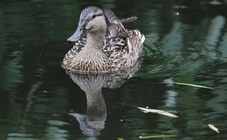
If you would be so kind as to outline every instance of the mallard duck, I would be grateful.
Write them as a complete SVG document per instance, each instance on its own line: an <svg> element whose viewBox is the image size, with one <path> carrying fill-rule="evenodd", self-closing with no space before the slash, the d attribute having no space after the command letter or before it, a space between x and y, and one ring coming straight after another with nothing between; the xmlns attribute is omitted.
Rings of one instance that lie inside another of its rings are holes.
<svg viewBox="0 0 227 140"><path fill-rule="evenodd" d="M62 67L67 70L71 70L75 72L82 73L112 73L124 69L131 67L137 62L140 57L142 53L143 43L145 39L144 35L138 30L131 30L125 29L121 22L130 22L136 19L135 17L124 19L120 21L111 10L103 10L97 7L89 6L82 11L80 17L78 26L75 32L72 36L67 39L68 42L74 43L73 47L68 52L63 60Z"/></svg>

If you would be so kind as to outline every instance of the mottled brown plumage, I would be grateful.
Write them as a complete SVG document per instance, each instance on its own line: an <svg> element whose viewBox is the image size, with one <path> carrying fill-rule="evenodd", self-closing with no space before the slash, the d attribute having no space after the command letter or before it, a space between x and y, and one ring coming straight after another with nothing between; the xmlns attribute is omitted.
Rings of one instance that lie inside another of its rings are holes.
<svg viewBox="0 0 227 140"><path fill-rule="evenodd" d="M72 36L67 40L74 43L73 47L65 56L63 60L62 67L66 69L81 73L110 73L130 67L134 65L138 60L142 53L142 44L144 41L144 36L137 30L129 30L125 29L120 20L116 17L112 11L108 10L103 11L99 8L91 6L84 9L81 14L79 24L77 29L73 36ZM136 19L135 17L125 19L121 21L128 22L132 21Z"/></svg>

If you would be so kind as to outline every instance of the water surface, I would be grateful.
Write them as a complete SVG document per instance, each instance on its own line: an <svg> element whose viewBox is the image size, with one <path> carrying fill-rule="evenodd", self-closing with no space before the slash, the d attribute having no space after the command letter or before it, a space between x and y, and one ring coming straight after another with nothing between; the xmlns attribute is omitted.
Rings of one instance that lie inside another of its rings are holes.
<svg viewBox="0 0 227 140"><path fill-rule="evenodd" d="M154 0L138 1L74 1L70 0L66 1L60 0L53 1L31 0L15 0L11 1L0 1L0 113L0 140L23 139L106 139L137 139L141 136L175 135L174 137L164 139L197 139L201 140L226 139L227 124L226 120L227 112L227 33L227 8L226 1L211 0L211 1L199 0L170 1L164 0L158 1ZM60 66L65 53L72 47L65 40L73 33L78 21L80 12L83 8L90 5L95 5L105 8L110 8L121 18L135 15L139 17L134 23L127 25L127 28L138 28L146 37L144 48L144 60L139 70L131 70L133 77L127 80L131 76L122 74L101 77L93 76L83 77L67 74ZM166 110L178 116L178 118L171 118L156 114L146 114L137 109L138 106ZM214 89L208 89L172 84L168 81L194 84L208 86ZM219 134L208 128L208 124L212 124L219 128ZM90 82L90 86L82 87L86 84Z"/></svg>

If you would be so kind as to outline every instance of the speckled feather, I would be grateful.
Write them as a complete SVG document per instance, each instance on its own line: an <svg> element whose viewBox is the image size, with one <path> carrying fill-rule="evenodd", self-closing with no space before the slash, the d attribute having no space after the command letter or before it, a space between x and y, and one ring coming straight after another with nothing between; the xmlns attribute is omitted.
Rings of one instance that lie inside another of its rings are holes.
<svg viewBox="0 0 227 140"><path fill-rule="evenodd" d="M133 66L134 64L141 55L143 46L142 48L141 40L142 36L138 30L126 30L128 37L127 39L125 38L114 37L110 38L106 38L106 43L103 47L102 50L104 54L105 54L107 58L104 65L99 65L99 67L98 68L96 64L96 69L93 64L92 61L85 63L85 61L77 64L73 61L71 60L75 58L75 56L79 55L81 50L86 46L86 36L77 41L73 46L73 48L66 54L64 59L63 62L63 67L69 69L80 72L93 71L93 73L103 73L116 71L121 69L127 67ZM133 48L134 49L130 51L129 47ZM80 70L76 68L76 67L80 68ZM98 65L98 62L93 62L97 63ZM126 41L129 40L131 41Z"/></svg>

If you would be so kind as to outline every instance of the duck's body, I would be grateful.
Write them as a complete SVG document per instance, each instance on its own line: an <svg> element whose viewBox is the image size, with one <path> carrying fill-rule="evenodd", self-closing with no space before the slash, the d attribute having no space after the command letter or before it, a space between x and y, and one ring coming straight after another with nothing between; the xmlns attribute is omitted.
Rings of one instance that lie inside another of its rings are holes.
<svg viewBox="0 0 227 140"><path fill-rule="evenodd" d="M142 44L144 41L144 36L137 30L125 30L122 24L110 10L105 11L105 15L103 11L96 7L91 6L84 9L81 14L79 24L77 30L73 36L68 39L68 41L75 43L72 49L66 54L62 64L63 68L75 71L81 73L109 73L130 67L134 65L138 60L142 53ZM105 16L108 18L109 23L106 22Z"/></svg>

